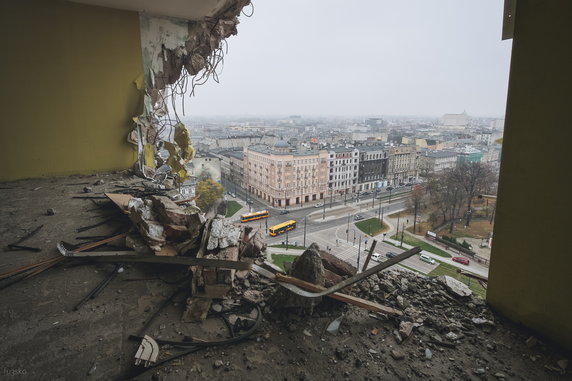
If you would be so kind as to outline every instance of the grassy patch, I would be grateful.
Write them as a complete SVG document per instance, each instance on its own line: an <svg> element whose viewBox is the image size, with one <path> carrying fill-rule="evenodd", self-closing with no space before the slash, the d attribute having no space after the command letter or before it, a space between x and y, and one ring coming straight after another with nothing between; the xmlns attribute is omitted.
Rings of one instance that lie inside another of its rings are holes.
<svg viewBox="0 0 572 381"><path fill-rule="evenodd" d="M425 236L423 235L425 235L427 231L431 231L432 229L431 223L427 221L423 222L421 222L416 224L416 232L413 232L413 225L410 226L406 228L406 230L417 235Z"/></svg>
<svg viewBox="0 0 572 381"><path fill-rule="evenodd" d="M411 236L406 233L403 237L403 242L412 246L417 246L421 247L421 249L440 256L446 258L450 258L451 256L450 254L426 242ZM397 241L401 242L401 232L398 238L395 234L392 238Z"/></svg>
<svg viewBox="0 0 572 381"><path fill-rule="evenodd" d="M285 262L289 262L292 263L297 256L291 255L279 254L276 254L272 255L272 262L276 265L285 270L284 265Z"/></svg>
<svg viewBox="0 0 572 381"><path fill-rule="evenodd" d="M236 201L232 200L231 200L227 202L227 204L226 217L230 217L232 216L238 211L242 208L242 205Z"/></svg>
<svg viewBox="0 0 572 381"><path fill-rule="evenodd" d="M477 280L468 277L457 273L458 268L449 264L443 263L439 263L441 264L427 275L436 277L442 275L447 275L460 281L464 283L478 296L482 297L483 299L486 298L486 289L483 288Z"/></svg>
<svg viewBox="0 0 572 381"><path fill-rule="evenodd" d="M305 247L303 246L297 245L299 246L292 245L278 244L274 244L276 245L271 245L268 247L280 248L297 249L301 250L305 250Z"/></svg>
<svg viewBox="0 0 572 381"><path fill-rule="evenodd" d="M363 220L355 223L355 226L360 230L366 234L373 236L381 233L388 228L383 226L379 219L375 218L371 218L369 219Z"/></svg>
<svg viewBox="0 0 572 381"><path fill-rule="evenodd" d="M470 226L466 228L464 226L464 219L463 221L454 225L454 229L452 233L449 233L448 226L438 232L439 236L445 234L445 235L456 238L467 237L481 239L488 238L491 231L493 231L494 223L490 224L489 220L475 220L471 221Z"/></svg>

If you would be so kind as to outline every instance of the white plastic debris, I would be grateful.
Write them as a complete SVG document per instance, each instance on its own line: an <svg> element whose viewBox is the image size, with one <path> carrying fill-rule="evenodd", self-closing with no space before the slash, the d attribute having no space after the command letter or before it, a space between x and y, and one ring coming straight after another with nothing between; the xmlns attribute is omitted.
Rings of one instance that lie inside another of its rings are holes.
<svg viewBox="0 0 572 381"><path fill-rule="evenodd" d="M159 352L159 347L157 343L154 339L147 335L145 335L135 355L135 365L140 365L143 361L143 365L146 367L156 362Z"/></svg>

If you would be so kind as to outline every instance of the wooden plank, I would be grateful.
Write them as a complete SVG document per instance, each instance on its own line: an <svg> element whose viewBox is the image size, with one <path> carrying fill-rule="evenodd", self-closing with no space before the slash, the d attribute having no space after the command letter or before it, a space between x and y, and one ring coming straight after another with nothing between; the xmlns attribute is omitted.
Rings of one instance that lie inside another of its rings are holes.
<svg viewBox="0 0 572 381"><path fill-rule="evenodd" d="M404 313L396 309L382 305L377 303L353 296L337 292L327 295L327 296L340 301L360 307L373 312L379 312L392 315L400 316ZM277 273L275 276L277 281L293 284L314 292L320 292L325 290L325 288L293 277Z"/></svg>
<svg viewBox="0 0 572 381"><path fill-rule="evenodd" d="M168 256L144 255L122 255L126 252L90 252L82 255L75 256L72 258L84 258L99 262L116 262L125 263L130 262L151 263L177 265L196 266L201 266L217 268L223 268L241 270L248 270L251 268L251 264L247 262L215 259L180 256L176 256L172 257Z"/></svg>
<svg viewBox="0 0 572 381"><path fill-rule="evenodd" d="M74 250L72 252L76 253L84 251L104 245L104 244L112 242L119 239L124 238L127 236L127 232L120 234L103 240L86 244L81 246Z"/></svg>
<svg viewBox="0 0 572 381"><path fill-rule="evenodd" d="M374 250L377 243L378 242L374 239L365 262L364 263L364 267L363 265L362 271L364 271L366 270L369 263Z"/></svg>
<svg viewBox="0 0 572 381"><path fill-rule="evenodd" d="M126 194L108 193L104 193L104 195L117 205L125 214L129 214L128 207L128 201L134 197L131 195Z"/></svg>

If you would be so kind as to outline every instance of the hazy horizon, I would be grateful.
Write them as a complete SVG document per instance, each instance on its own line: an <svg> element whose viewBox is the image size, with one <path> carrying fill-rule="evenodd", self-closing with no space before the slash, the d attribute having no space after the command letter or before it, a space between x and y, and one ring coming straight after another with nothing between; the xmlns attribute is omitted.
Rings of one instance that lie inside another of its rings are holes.
<svg viewBox="0 0 572 381"><path fill-rule="evenodd" d="M185 97L185 117L243 117L282 118L294 115L310 118L325 117L415 117L437 118L447 113L467 112L470 116L484 118L504 118L512 41L501 41L503 1L488 1L471 3L448 0L395 2L367 0L350 6L339 0L306 2L291 0L287 2L255 2L254 15L250 18L242 16L237 35L227 39L228 49L218 83L211 79L205 85L196 87L194 98Z"/></svg>

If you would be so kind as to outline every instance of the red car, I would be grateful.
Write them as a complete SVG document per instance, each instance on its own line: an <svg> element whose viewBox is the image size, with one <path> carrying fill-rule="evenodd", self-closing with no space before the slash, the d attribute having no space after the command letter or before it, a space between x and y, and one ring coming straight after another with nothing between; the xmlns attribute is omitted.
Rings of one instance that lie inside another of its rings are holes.
<svg viewBox="0 0 572 381"><path fill-rule="evenodd" d="M469 260L463 257L453 257L452 260L453 261L466 265L469 265Z"/></svg>

